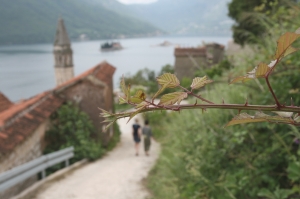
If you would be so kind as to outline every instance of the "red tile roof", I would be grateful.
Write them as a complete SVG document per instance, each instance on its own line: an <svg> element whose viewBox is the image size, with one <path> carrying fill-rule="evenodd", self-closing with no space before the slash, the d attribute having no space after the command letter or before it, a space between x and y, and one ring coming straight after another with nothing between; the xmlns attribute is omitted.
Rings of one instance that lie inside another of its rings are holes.
<svg viewBox="0 0 300 199"><path fill-rule="evenodd" d="M4 154L10 151L19 144L26 138L32 134L48 117L60 107L64 100L55 95L55 93L79 82L80 80L92 75L94 76L104 83L109 84L116 69L116 68L104 61L87 71L78 76L71 79L65 83L56 87L52 90L39 94L27 100L25 100L15 104L12 104L4 95L0 95L0 108L3 101L3 112L0 111L0 153Z"/></svg>
<svg viewBox="0 0 300 199"><path fill-rule="evenodd" d="M17 115L19 116L11 117L9 122L6 122L4 126L0 130L0 152L3 154L10 151L15 148L18 144L24 140L29 136L60 106L63 102L63 100L48 93L49 94L38 95L35 97L24 102L17 104L13 107L11 111L15 113L15 110L19 110ZM3 116L2 113L0 116ZM3 119L1 122L3 123ZM8 113L5 114L8 115Z"/></svg>
<svg viewBox="0 0 300 199"><path fill-rule="evenodd" d="M13 104L4 94L0 92L0 112L1 112L7 109L13 105Z"/></svg>
<svg viewBox="0 0 300 199"><path fill-rule="evenodd" d="M80 80L90 75L93 75L103 82L107 84L109 84L116 69L116 68L105 61L103 61L94 67L79 75L56 87L54 90L59 90L64 89L64 88L74 84Z"/></svg>

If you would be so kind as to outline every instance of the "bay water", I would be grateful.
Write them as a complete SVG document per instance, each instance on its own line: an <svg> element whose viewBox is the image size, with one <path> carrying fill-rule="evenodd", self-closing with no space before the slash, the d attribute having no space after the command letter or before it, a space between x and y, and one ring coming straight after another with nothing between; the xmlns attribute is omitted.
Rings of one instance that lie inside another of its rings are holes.
<svg viewBox="0 0 300 199"><path fill-rule="evenodd" d="M216 42L226 46L231 37L155 37L153 38L144 38L124 39L118 40L124 48L123 50L107 52L100 52L100 45L107 41L100 40L76 42L72 42L74 70L76 76L105 60L117 68L113 78L114 84L114 88L118 88L121 76L124 75L135 74L138 70L146 68L159 72L162 66L169 64L174 65L175 62L174 51L175 46L186 47L196 47L203 43ZM46 91L55 87L54 65L53 44L37 44L33 45L0 46L0 92L4 93L11 101L15 102L19 100L28 98L42 92ZM166 40L174 45L162 47L158 45Z"/></svg>

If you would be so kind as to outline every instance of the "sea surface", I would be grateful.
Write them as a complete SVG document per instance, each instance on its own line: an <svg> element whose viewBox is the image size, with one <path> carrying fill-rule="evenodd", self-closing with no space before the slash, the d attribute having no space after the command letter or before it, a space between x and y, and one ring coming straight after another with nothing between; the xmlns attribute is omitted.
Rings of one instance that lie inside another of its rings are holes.
<svg viewBox="0 0 300 199"><path fill-rule="evenodd" d="M188 47L196 47L204 43L215 42L225 45L232 39L229 37L155 37L153 38L146 38L124 39L118 40L124 48L123 50L110 52L99 52L100 44L107 42L103 40L93 41L72 42L73 58L75 75L78 75L105 60L117 68L114 77L114 88L118 88L121 75L135 74L140 69L148 68L157 72L160 71L161 67L167 64L174 65L175 59L173 54L175 46ZM0 46L0 92L4 93L13 102L31 97L37 94L55 87L54 67L53 44L38 44L34 45L26 45ZM157 46L164 41L170 42L175 45L165 47Z"/></svg>

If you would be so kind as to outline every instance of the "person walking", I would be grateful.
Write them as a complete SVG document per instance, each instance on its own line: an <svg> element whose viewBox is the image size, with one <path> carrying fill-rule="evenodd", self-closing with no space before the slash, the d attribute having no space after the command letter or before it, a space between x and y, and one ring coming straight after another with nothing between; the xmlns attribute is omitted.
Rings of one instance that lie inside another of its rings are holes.
<svg viewBox="0 0 300 199"><path fill-rule="evenodd" d="M150 126L149 125L149 121L147 120L145 120L145 125L142 129L142 133L144 137L144 147L145 153L148 157L149 155L149 151L151 143L151 136L153 139L152 135L152 131Z"/></svg>
<svg viewBox="0 0 300 199"><path fill-rule="evenodd" d="M141 140L141 127L138 122L138 119L135 119L135 123L133 125L133 137L135 144L136 156L140 155L139 154L139 144Z"/></svg>

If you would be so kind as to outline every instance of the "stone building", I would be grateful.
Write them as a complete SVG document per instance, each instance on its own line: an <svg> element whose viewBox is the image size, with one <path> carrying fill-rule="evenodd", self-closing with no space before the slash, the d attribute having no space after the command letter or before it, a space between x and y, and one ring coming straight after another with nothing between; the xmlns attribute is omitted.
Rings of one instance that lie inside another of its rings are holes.
<svg viewBox="0 0 300 199"><path fill-rule="evenodd" d="M224 54L224 46L219 44L214 43L210 43L202 47L192 48L175 48L174 52L175 60L175 65L174 67L176 76L180 79L184 77L186 77L193 78L196 71L198 70L202 70L218 63L223 60Z"/></svg>
<svg viewBox="0 0 300 199"><path fill-rule="evenodd" d="M71 101L78 105L79 109L87 113L95 126L101 138L104 145L108 143L110 138L113 134L112 127L108 133L102 133L102 129L101 118L99 118L99 112L98 107L109 111L113 111L113 83L112 81L115 68L105 61L82 74L69 80L53 89L37 95L31 98L14 104L1 93L0 96L0 173L25 163L42 155L45 144L44 137L46 130L51 126L49 118L64 102ZM0 194L0 198L6 198L19 192L28 185L35 181L35 176L21 185L17 186L4 195Z"/></svg>
<svg viewBox="0 0 300 199"><path fill-rule="evenodd" d="M55 71L56 85L59 85L70 79L74 77L73 61L72 56L72 52L71 45L64 23L63 19L59 19L54 43L53 55L54 53Z"/></svg>
<svg viewBox="0 0 300 199"><path fill-rule="evenodd" d="M54 43L55 71L57 86L49 91L46 91L26 100L23 100L17 103L12 103L5 95L0 92L0 173L8 170L37 158L42 155L46 143L44 139L45 133L50 127L51 123L50 119L50 115L56 111L60 106L69 101L73 102L78 106L80 110L88 114L95 127L100 138L104 146L108 143L113 133L113 128L110 129L109 133L102 133L103 126L101 117L100 119L98 107L108 111L113 111L113 75L116 68L104 61L92 68L76 77L73 77L72 51L70 47L70 42L67 36L62 20L59 20L58 29ZM25 189L37 180L35 176L4 192L0 193L0 198L3 199L9 198Z"/></svg>

